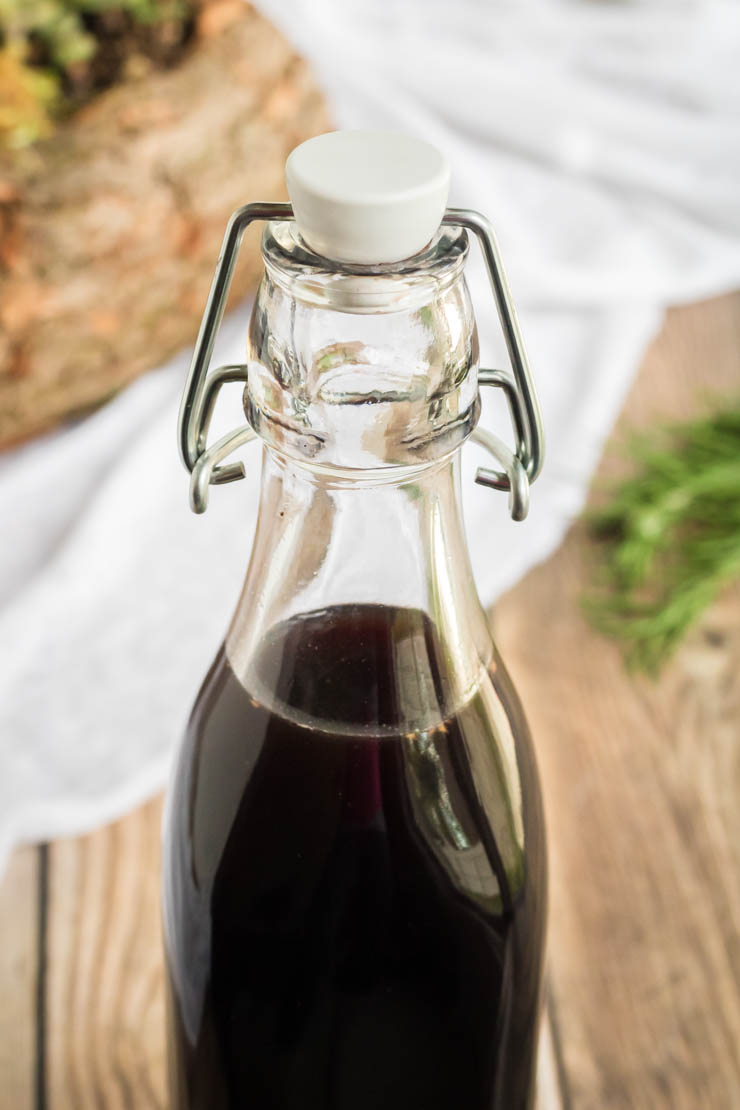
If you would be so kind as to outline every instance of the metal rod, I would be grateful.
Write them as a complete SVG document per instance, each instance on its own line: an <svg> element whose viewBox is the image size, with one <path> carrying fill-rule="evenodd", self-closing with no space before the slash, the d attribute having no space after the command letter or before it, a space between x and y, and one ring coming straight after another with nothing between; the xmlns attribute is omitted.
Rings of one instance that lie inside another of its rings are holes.
<svg viewBox="0 0 740 1110"><path fill-rule="evenodd" d="M476 235L483 255L506 344L517 388L516 403L518 411L514 418L518 437L517 454L531 482L535 480L542 467L544 448L544 436L541 417L522 336L519 327L494 230L487 218L472 210L450 208L446 212L442 223L465 227Z"/></svg>
<svg viewBox="0 0 740 1110"><path fill-rule="evenodd" d="M184 464L191 473L191 505L197 513L206 510L209 484L233 481L245 475L242 462L218 466L230 453L255 435L247 425L229 433L208 448L207 435L219 388L227 382L247 381L247 367L241 364L224 366L210 373L210 363L217 333L224 313L240 244L246 228L255 220L293 220L292 206L281 202L263 202L246 205L234 212L227 227L185 385L178 421L179 450ZM540 472L543 458L543 432L539 409L526 354L493 229L487 218L472 210L448 209L442 223L462 227L474 233L479 241L510 358L513 375L501 370L479 370L479 384L499 387L505 392L516 439L516 452L512 452L500 439L478 428L474 437L503 465L503 472L479 468L475 480L483 485L509 492L510 511L517 521L526 517L530 484Z"/></svg>
<svg viewBox="0 0 740 1110"><path fill-rule="evenodd" d="M218 367L215 371L211 372L205 383L199 423L197 451L198 457L207 449L207 437L218 394L224 384L237 382L244 383L248 382L248 364L230 364Z"/></svg>
<svg viewBox="0 0 740 1110"><path fill-rule="evenodd" d="M204 388L217 332L224 313L239 247L246 228L255 220L291 219L293 215L291 204L279 202L258 202L244 206L233 213L227 226L187 378L178 421L178 434L180 455L187 470L192 471L199 457L204 400L206 396ZM223 481L232 470L237 477L238 466L233 465L224 468L219 472Z"/></svg>
<svg viewBox="0 0 740 1110"><path fill-rule="evenodd" d="M509 513L515 521L523 521L528 514L529 504L530 483L520 459L494 434L477 426L470 438L485 449L504 467L504 471L500 472L481 467L477 469L475 477L476 484L508 493Z"/></svg>
<svg viewBox="0 0 740 1110"><path fill-rule="evenodd" d="M225 434L200 455L191 473L190 490L190 505L195 514L202 514L207 509L210 484L214 484L217 471L217 464L239 447L256 438L256 434L249 424ZM244 464L239 462L221 470L221 482L233 481L245 476Z"/></svg>

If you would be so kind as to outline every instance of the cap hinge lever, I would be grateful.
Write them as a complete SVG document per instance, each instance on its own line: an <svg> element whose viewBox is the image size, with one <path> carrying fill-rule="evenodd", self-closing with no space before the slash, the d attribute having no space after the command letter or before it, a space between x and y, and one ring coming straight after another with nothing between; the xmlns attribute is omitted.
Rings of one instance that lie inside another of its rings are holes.
<svg viewBox="0 0 740 1110"><path fill-rule="evenodd" d="M220 465L226 457L256 435L248 425L235 429L208 447L207 434L218 393L223 384L248 381L247 364L232 364L210 371L210 361L227 300L238 252L245 229L254 221L293 220L292 206L281 201L248 204L234 212L227 227L188 374L177 424L181 458L191 474L191 506L197 514L206 510L209 485L230 482L245 476L243 462ZM543 430L537 399L520 331L493 229L487 218L469 209L447 209L442 223L465 228L476 236L481 248L513 372L481 369L478 375L479 384L504 390L515 434L516 449L513 453L497 436L477 427L472 437L495 457L504 470L478 469L475 481L488 487L508 491L511 516L518 521L527 515L530 485L540 473L543 459Z"/></svg>

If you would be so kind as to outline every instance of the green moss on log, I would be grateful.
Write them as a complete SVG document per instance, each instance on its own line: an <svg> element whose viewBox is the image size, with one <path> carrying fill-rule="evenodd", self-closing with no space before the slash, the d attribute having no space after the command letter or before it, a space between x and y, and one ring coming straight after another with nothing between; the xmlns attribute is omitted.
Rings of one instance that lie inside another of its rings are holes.
<svg viewBox="0 0 740 1110"><path fill-rule="evenodd" d="M57 121L130 72L141 73L152 67L167 66L178 60L192 32L196 0L0 0L0 146L11 149L26 146L49 134Z"/></svg>

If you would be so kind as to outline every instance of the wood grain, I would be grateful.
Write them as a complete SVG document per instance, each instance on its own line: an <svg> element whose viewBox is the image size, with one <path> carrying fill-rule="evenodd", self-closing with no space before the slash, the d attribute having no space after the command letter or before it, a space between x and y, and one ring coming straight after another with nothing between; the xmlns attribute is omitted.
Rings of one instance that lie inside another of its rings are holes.
<svg viewBox="0 0 740 1110"><path fill-rule="evenodd" d="M572 1108L727 1110L740 1106L740 608L740 589L727 593L703 620L659 683L627 678L617 648L595 635L579 614L579 599L588 578L593 552L582 525L575 526L557 556L528 576L496 608L496 627L500 645L524 700L537 744L547 806L551 852L550 969ZM621 427L696 414L707 392L740 392L740 296L675 312L649 354L622 418ZM608 456L601 473L613 471L619 462Z"/></svg>
<svg viewBox="0 0 740 1110"><path fill-rule="evenodd" d="M37 1011L39 852L30 846L15 851L0 887L0 1025L0 1107L4 1110L32 1110L35 1103L35 1091Z"/></svg>
<svg viewBox="0 0 740 1110"><path fill-rule="evenodd" d="M123 820L83 838L56 842L50 849L47 994L46 1108L57 1110L164 1110L165 1036L159 905L159 842L162 804L155 801Z"/></svg>

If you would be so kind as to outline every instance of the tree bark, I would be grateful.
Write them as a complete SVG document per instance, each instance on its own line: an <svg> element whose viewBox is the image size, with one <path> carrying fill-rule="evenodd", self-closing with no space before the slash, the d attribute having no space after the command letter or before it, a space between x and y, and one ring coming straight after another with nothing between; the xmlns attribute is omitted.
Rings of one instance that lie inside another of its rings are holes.
<svg viewBox="0 0 740 1110"><path fill-rule="evenodd" d="M284 159L298 142L329 127L322 98L304 62L269 23L245 4L222 0L204 10L201 32L193 49L176 68L122 83L99 96L44 143L0 157L0 447L21 440L102 402L139 374L154 367L195 338L228 215L249 200L282 199ZM260 269L258 234L247 235L233 285L233 296L240 297L254 284Z"/></svg>

